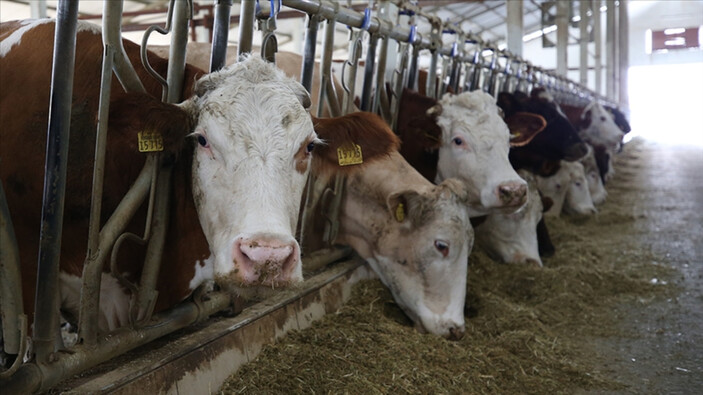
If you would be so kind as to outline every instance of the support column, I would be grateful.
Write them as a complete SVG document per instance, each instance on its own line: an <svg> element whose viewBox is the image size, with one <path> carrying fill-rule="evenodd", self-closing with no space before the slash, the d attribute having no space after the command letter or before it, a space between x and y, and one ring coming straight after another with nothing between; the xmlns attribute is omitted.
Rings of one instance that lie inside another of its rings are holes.
<svg viewBox="0 0 703 395"><path fill-rule="evenodd" d="M617 47L616 36L616 15L615 0L606 0L607 11L606 12L606 96L611 99L617 99L616 94L616 78L615 74L617 61L616 60Z"/></svg>
<svg viewBox="0 0 703 395"><path fill-rule="evenodd" d="M523 0L506 1L507 13L506 25L507 29L507 50L513 54L522 57L523 50L524 10Z"/></svg>
<svg viewBox="0 0 703 395"><path fill-rule="evenodd" d="M602 61L601 57L602 49L601 20L601 14L600 10L601 4L601 0L592 0L593 29L594 43L595 43L594 54L595 87L595 92L598 94L602 94Z"/></svg>
<svg viewBox="0 0 703 395"><path fill-rule="evenodd" d="M586 87L588 84L588 75L589 71L588 66L588 51L589 37L588 28L590 24L590 20L588 14L590 0L579 0L579 10L580 20L579 24L580 30L579 38L580 48L580 54L579 58L580 64L579 68L580 74L580 83Z"/></svg>
<svg viewBox="0 0 703 395"><path fill-rule="evenodd" d="M47 7L46 0L35 0L29 2L31 18L36 19L47 18Z"/></svg>
<svg viewBox="0 0 703 395"><path fill-rule="evenodd" d="M620 105L625 108L629 108L628 85L629 53L629 34L628 11L628 0L619 0L618 17L618 28L619 32L618 55L618 97Z"/></svg>
<svg viewBox="0 0 703 395"><path fill-rule="evenodd" d="M557 0L556 27L557 25L556 62L556 72L563 76L567 76L568 62L567 50L568 48L568 26L569 22L568 17L568 1L564 0Z"/></svg>

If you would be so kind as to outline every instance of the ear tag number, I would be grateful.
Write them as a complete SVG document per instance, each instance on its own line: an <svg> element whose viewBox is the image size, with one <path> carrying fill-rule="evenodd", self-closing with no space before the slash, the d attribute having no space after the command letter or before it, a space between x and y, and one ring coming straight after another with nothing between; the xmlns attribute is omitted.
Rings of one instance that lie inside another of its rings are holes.
<svg viewBox="0 0 703 395"><path fill-rule="evenodd" d="M342 166L354 165L363 163L363 159L361 147L357 144L353 144L353 148L351 147L341 147L337 148L338 164Z"/></svg>
<svg viewBox="0 0 703 395"><path fill-rule="evenodd" d="M399 222L403 222L405 218L405 212L403 203L399 203L395 211L395 216L397 221Z"/></svg>
<svg viewBox="0 0 703 395"><path fill-rule="evenodd" d="M139 152L159 152L163 151L163 138L160 133L154 132L138 132Z"/></svg>

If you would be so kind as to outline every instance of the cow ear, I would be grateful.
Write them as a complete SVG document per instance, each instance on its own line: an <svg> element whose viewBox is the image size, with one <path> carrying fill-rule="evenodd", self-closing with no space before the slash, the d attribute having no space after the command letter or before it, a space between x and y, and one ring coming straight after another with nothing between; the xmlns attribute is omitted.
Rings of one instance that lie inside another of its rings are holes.
<svg viewBox="0 0 703 395"><path fill-rule="evenodd" d="M388 196L386 203L390 215L396 222L405 223L410 223L418 226L424 224L424 219L429 213L431 209L430 204L431 199L427 196L420 193L414 190L403 190L405 191L396 192Z"/></svg>
<svg viewBox="0 0 703 395"><path fill-rule="evenodd" d="M592 108L589 107L588 109L583 112L580 118L579 124L579 128L582 130L587 128L590 127L592 120Z"/></svg>
<svg viewBox="0 0 703 395"><path fill-rule="evenodd" d="M150 150L161 151L172 154L176 154L181 151L185 138L193 129L194 120L187 105L181 106L165 103L145 93L128 93L117 99L112 101L110 105L108 128L112 136L120 136L125 144L132 152Z"/></svg>
<svg viewBox="0 0 703 395"><path fill-rule="evenodd" d="M543 177L549 177L555 174L561 168L560 161L556 160L544 160L541 164L540 168L538 170L537 174Z"/></svg>
<svg viewBox="0 0 703 395"><path fill-rule="evenodd" d="M519 147L527 144L540 132L546 127L546 120L541 116L536 114L524 112L517 112L506 119L506 122L511 134L510 141L510 147Z"/></svg>
<svg viewBox="0 0 703 395"><path fill-rule="evenodd" d="M399 149L400 141L381 118L374 114L366 112L356 112L341 117L333 118L320 118L312 117L314 129L319 138L323 140L324 144L316 148L313 154L312 172L317 175L328 174L339 172L350 173L369 163L379 159Z"/></svg>
<svg viewBox="0 0 703 395"><path fill-rule="evenodd" d="M450 178L441 182L438 187L444 191L441 192L448 191L455 195L461 203L468 205L477 206L481 205L480 199L481 195L479 189L457 179Z"/></svg>
<svg viewBox="0 0 703 395"><path fill-rule="evenodd" d="M310 95L308 91L299 83L292 80L286 79L286 83L296 96L301 104L306 110L310 109L312 104Z"/></svg>
<svg viewBox="0 0 703 395"><path fill-rule="evenodd" d="M500 92L497 100L497 104L503 111L506 118L519 111L521 107L514 95L510 93L506 92Z"/></svg>
<svg viewBox="0 0 703 395"><path fill-rule="evenodd" d="M426 115L431 118L435 119L442 114L443 109L441 104L437 103L426 111Z"/></svg>

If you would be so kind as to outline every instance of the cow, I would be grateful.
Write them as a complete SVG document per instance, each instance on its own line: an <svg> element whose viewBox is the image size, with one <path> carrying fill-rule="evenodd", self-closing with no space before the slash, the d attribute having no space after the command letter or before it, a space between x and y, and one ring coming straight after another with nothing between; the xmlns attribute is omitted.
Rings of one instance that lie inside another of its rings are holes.
<svg viewBox="0 0 703 395"><path fill-rule="evenodd" d="M544 213L548 216L559 216L562 211L569 214L580 215L591 215L597 212L591 199L583 167L579 162L572 162L562 161L558 170L554 175L547 177L537 175L537 186L543 196L548 197L552 200L553 204L551 208Z"/></svg>
<svg viewBox="0 0 703 395"><path fill-rule="evenodd" d="M579 159L587 153L587 147L569 121L558 108L555 104L538 95L535 91L530 96L518 91L513 93L501 92L498 97L498 104L504 112L506 119L518 112L527 112L540 115L546 120L546 127L527 144L510 150L509 160L515 169L526 169L540 176L546 177L555 173L558 169L561 161L574 161Z"/></svg>
<svg viewBox="0 0 703 395"><path fill-rule="evenodd" d="M400 153L429 180L437 182L450 178L460 179L472 188L480 190L481 198L478 205L470 207L472 217L483 215L495 210L516 211L526 202L527 184L520 178L511 165L508 158L510 144L517 145L526 144L545 127L545 121L540 116L523 113L513 113L507 123L513 126L511 130L503 119L493 97L482 91L465 92L458 94L446 94L438 101L412 91L405 89L402 94L398 116L398 134L403 142ZM515 138L511 139L511 131Z"/></svg>
<svg viewBox="0 0 703 395"><path fill-rule="evenodd" d="M318 135L325 136L325 144L351 148L357 144L365 166L363 170L345 178L344 193L339 216L339 232L334 243L350 245L367 262L385 285L390 289L397 303L414 323L417 330L453 339L462 338L465 328L463 315L466 287L467 259L473 245L473 230L469 221L466 205L478 201L477 195L455 180L448 180L436 186L427 181L409 165L397 151L400 142L382 119L372 113L357 112L340 117L334 118L314 118L313 124ZM318 205L304 230L302 250L305 255L325 247L320 232L324 227L324 219L320 212L323 208ZM277 67L281 68L290 76L299 76L302 56L280 51L276 56ZM187 61L207 66L210 50L209 45L189 43ZM379 147L392 147L392 152L378 160L367 160L367 155ZM319 77L319 66L315 65L312 94L314 103ZM229 46L226 63L236 59L236 49ZM328 174L318 173L319 182L325 184ZM330 160L337 160L336 150L324 151L331 155ZM360 139L364 135L376 137ZM164 48L161 53L168 54Z"/></svg>
<svg viewBox="0 0 703 395"><path fill-rule="evenodd" d="M325 151L336 152L336 145L320 143L329 136L316 134L309 113L310 97L301 85L255 55L220 71L205 75L201 69L186 65L182 103L175 105L160 102L161 86L140 67L135 68L148 93L126 93L113 76L110 104L101 224L106 222L144 165L146 155L138 151L138 132L148 131L163 138L162 164L173 168L166 239L157 286L156 312L183 301L202 283L213 281L224 291L248 299L260 298L301 281L300 247L294 237L303 188L309 172L333 173L340 167ZM54 30L53 19L6 22L0 25L0 101L1 117L0 174L15 227L22 267L24 311L33 309L43 181L42 169L48 115ZM77 317L82 270L87 243L96 121L103 44L100 29L86 22L78 22L63 235L60 262L61 311L70 320ZM108 272L102 274L99 329L104 332L129 323L130 292ZM145 249L136 243L125 242L115 254L119 275L133 282L138 280ZM143 206L127 227L127 232L142 233L147 210ZM162 75L166 73L167 61L149 53L150 64ZM132 63L140 58L138 45L125 40L123 44ZM320 151L320 160L311 161L315 150ZM364 165L344 169L349 174Z"/></svg>
<svg viewBox="0 0 703 395"><path fill-rule="evenodd" d="M396 150L378 160L367 164L363 170L346 177L339 217L339 232L335 243L350 245L367 262L391 291L397 303L412 320L419 331L432 333L451 339L460 339L464 333L464 311L468 257L473 245L473 230L470 223L468 206L479 199L479 192L468 188L459 180L449 179L437 185L432 184L407 163L397 150L399 141L384 121L374 113L359 112L336 118L316 119L313 126L319 135L352 136L357 130L366 130L385 146L384 141L392 140ZM360 144L352 139L346 143L334 142L339 146ZM304 249L315 250L321 246L303 245ZM318 237L304 237L311 243L317 242ZM365 149L361 148L361 153L365 164ZM309 226L310 229L321 229L321 226Z"/></svg>
<svg viewBox="0 0 703 395"><path fill-rule="evenodd" d="M492 259L506 263L525 264L536 267L542 267L538 242L537 226L542 220L542 213L549 209L550 200L543 200L538 190L534 175L524 169L518 171L519 176L526 181L528 185L527 203L520 209L512 213L495 212L487 215L484 221L475 227L476 243L484 249Z"/></svg>
<svg viewBox="0 0 703 395"><path fill-rule="evenodd" d="M604 186L597 163L593 147L588 144L588 152L579 162L583 165L585 174L588 184L589 191L594 205L598 205L603 203L607 196L607 192Z"/></svg>

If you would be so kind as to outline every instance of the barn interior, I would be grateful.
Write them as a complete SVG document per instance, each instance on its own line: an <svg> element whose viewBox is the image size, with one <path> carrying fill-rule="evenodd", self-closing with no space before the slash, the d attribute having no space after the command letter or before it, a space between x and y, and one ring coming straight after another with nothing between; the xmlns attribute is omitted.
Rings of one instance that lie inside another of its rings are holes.
<svg viewBox="0 0 703 395"><path fill-rule="evenodd" d="M479 247L470 254L466 311L467 335L457 343L417 332L386 289L369 273L351 275L344 263L332 268L333 274L314 273L313 281L338 284L331 301L299 302L297 307L284 306L295 298L291 293L247 308L237 316L218 315L212 322L194 324L51 386L40 391L111 392L128 393L147 388L163 392L282 393L336 392L495 393L595 392L600 393L697 393L703 384L703 126L703 0L467 0L366 1L356 0L332 2L361 14L368 10L429 36L432 26L425 14L457 29L439 34L450 43L459 31L479 37L486 46L519 56L525 63L565 78L594 96L623 110L633 130L625 136L623 150L613 158L615 174L607 183L608 199L591 218L550 218L548 225L560 250L539 269L496 263ZM122 36L139 44L149 25L166 26L169 0L127 0L123 1ZM309 15L286 5L283 0L274 24L278 50L304 54ZM56 18L59 0L0 0L0 22L29 18ZM193 17L188 32L190 42L212 43L216 8L223 0L192 0ZM342 60L349 58L351 28L337 22L332 58ZM247 1L231 1L228 45L240 45L240 15ZM78 19L101 24L104 2L83 0L78 4ZM258 321L247 336L267 338L251 346L236 333L236 341L220 333ZM170 45L172 35L151 34L149 45ZM418 63L421 69L432 67L431 51L420 51ZM322 59L324 40L322 28L316 39L316 61ZM264 35L255 29L250 44L260 49ZM289 313L259 321L260 315L277 309ZM415 10L415 15L398 15L400 4ZM484 51L478 54L487 62L495 53Z"/></svg>

